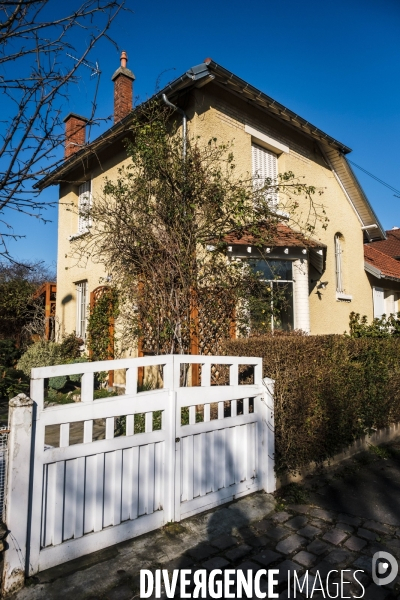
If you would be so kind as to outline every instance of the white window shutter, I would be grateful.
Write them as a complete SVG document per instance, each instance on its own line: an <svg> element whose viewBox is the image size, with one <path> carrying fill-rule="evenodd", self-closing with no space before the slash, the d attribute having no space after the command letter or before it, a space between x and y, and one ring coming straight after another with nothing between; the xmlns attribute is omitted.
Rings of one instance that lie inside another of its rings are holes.
<svg viewBox="0 0 400 600"><path fill-rule="evenodd" d="M272 183L276 183L278 174L277 165L277 155L269 150L255 144L252 144L252 170L254 186L258 189L263 187L265 185L268 178L272 180ZM271 207L272 208L276 208L278 204L278 195L275 193L268 193L267 198Z"/></svg>
<svg viewBox="0 0 400 600"><path fill-rule="evenodd" d="M381 318L384 313L385 315L385 307L384 290L381 288L373 287L373 312L374 318Z"/></svg>
<svg viewBox="0 0 400 600"><path fill-rule="evenodd" d="M395 292L391 290L392 291L386 291L384 295L385 297L385 312L388 317L390 314L394 314L396 313L395 302Z"/></svg>
<svg viewBox="0 0 400 600"><path fill-rule="evenodd" d="M79 186L78 211L78 233L86 233L91 225L91 221L89 213L91 206L92 202L91 191L91 183L92 182L88 181Z"/></svg>

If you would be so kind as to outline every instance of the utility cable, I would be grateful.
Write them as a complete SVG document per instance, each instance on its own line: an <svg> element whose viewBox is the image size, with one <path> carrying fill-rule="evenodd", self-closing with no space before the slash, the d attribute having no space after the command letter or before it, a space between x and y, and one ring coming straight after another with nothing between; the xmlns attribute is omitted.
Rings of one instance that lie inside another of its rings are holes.
<svg viewBox="0 0 400 600"><path fill-rule="evenodd" d="M392 191L399 195L400 195L400 191L371 173L362 167L358 165L346 157L346 160L351 164L359 169L368 175L372 178L391 190Z"/></svg>

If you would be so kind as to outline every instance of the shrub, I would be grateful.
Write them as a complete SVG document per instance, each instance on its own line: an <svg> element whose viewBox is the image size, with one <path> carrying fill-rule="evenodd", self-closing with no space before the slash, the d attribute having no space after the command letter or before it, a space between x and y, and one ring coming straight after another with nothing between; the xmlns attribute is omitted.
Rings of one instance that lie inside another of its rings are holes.
<svg viewBox="0 0 400 600"><path fill-rule="evenodd" d="M22 356L18 362L17 367L23 371L28 376L30 376L31 369L37 367L80 362L86 362L87 358L81 356L81 352L80 348L83 342L73 334L64 337L60 344L54 342L41 340L29 346L27 350ZM80 375L79 375L76 380L80 381Z"/></svg>
<svg viewBox="0 0 400 600"><path fill-rule="evenodd" d="M20 351L17 347L15 341L11 339L0 339L0 364L7 368L14 367L17 361L21 355Z"/></svg>
<svg viewBox="0 0 400 600"><path fill-rule="evenodd" d="M263 374L275 380L275 436L276 448L275 459L277 473L295 472L313 462L319 463L333 456L366 432L400 421L400 340L397 336L384 339L370 337L354 338L346 336L279 336L271 335L262 337L226 341L223 352L228 355L263 357Z"/></svg>
<svg viewBox="0 0 400 600"><path fill-rule="evenodd" d="M65 361L61 345L54 342L41 340L29 346L26 352L22 356L18 362L17 367L25 373L30 378L31 369L42 366L51 366L64 363Z"/></svg>
<svg viewBox="0 0 400 600"><path fill-rule="evenodd" d="M10 399L20 393L29 394L29 380L22 371L4 366L0 366L0 398L8 398Z"/></svg>

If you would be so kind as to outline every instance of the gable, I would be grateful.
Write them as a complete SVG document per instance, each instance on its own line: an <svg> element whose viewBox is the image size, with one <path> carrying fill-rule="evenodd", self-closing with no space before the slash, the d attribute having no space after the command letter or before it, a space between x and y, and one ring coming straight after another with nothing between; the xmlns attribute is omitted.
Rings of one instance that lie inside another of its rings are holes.
<svg viewBox="0 0 400 600"><path fill-rule="evenodd" d="M211 82L229 94L238 98L261 111L271 119L284 124L306 140L317 142L329 166L333 172L359 219L361 225L367 233L367 239L385 239L385 233L357 179L345 158L345 154L350 153L351 149L327 134L269 96L238 77L208 57L204 62L190 69L171 83L149 100L160 99L164 93L171 100L179 105L182 96L192 89L198 89ZM91 143L77 152L35 185L40 191L48 186L68 181L68 175L71 170L78 169L83 160L98 155L111 145L119 144L125 136L132 118L130 113ZM141 110L139 105L134 111ZM251 127L251 123L246 124Z"/></svg>

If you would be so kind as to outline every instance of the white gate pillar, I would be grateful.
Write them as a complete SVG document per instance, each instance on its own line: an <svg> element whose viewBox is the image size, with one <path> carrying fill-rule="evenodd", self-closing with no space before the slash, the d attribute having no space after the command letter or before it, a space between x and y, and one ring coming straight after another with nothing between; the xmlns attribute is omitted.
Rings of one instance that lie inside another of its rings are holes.
<svg viewBox="0 0 400 600"><path fill-rule="evenodd" d="M4 555L2 590L3 595L17 590L23 587L25 580L29 501L32 429L33 401L24 394L20 394L9 401L9 428L10 426L7 478L5 520L8 532L6 539L7 545Z"/></svg>
<svg viewBox="0 0 400 600"><path fill-rule="evenodd" d="M275 440L274 417L274 390L275 380L266 377L262 380L264 389L263 395L262 410L261 416L263 433L262 442L262 449L264 464L264 475L262 483L263 490L268 493L273 493L276 489L275 460Z"/></svg>

